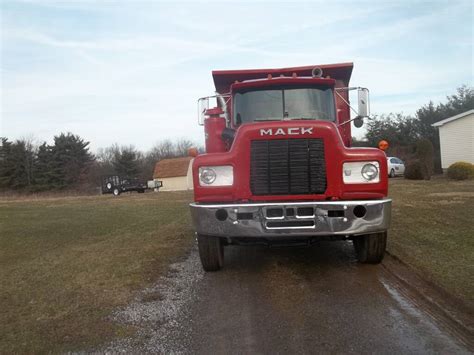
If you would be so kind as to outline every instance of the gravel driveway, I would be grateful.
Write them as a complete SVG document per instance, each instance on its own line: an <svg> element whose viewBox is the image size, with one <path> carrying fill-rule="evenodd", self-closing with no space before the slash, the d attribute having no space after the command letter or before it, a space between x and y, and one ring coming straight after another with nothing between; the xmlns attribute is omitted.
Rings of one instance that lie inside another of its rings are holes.
<svg viewBox="0 0 474 355"><path fill-rule="evenodd" d="M202 273L196 249L183 262L173 265L166 278L161 279L155 287L143 291L129 307L116 313L116 321L135 325L139 329L137 337L110 344L99 352L231 354L254 353L268 354L321 353L443 353L456 354L469 353L469 346L456 339L440 327L433 316L419 309L416 302L400 290L400 286L381 266L361 265L356 262L350 242L320 243L309 248L228 247L225 251L226 265L222 271L215 273Z"/></svg>

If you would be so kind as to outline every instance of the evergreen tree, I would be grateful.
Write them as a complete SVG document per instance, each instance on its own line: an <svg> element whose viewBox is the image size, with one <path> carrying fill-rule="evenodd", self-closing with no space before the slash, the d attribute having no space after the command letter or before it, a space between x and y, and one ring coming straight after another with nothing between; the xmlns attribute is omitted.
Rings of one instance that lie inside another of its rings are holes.
<svg viewBox="0 0 474 355"><path fill-rule="evenodd" d="M34 190L39 191L49 190L49 189L53 188L52 170L53 168L53 156L52 147L47 145L48 144L44 143L39 146L35 163L34 170L35 183Z"/></svg>
<svg viewBox="0 0 474 355"><path fill-rule="evenodd" d="M390 145L397 146L401 146L408 145L416 141L419 135L415 119L409 116L404 116L400 114L389 114L387 115L382 115L367 122L367 129L366 138L369 144L369 146L376 147L379 141L383 139L389 141Z"/></svg>
<svg viewBox="0 0 474 355"><path fill-rule="evenodd" d="M1 137L0 156L0 188L6 188L10 187L11 181L12 181L15 169L15 163L13 159L11 154L12 146L12 142L8 141L8 139L4 137Z"/></svg>
<svg viewBox="0 0 474 355"><path fill-rule="evenodd" d="M120 147L116 146L114 148L114 153L112 161L112 164L116 173L119 175L132 178L136 177L139 172L140 166L140 162L142 157L140 152L139 152L132 146L124 146Z"/></svg>
<svg viewBox="0 0 474 355"><path fill-rule="evenodd" d="M0 159L1 163L0 168L0 186L16 189L19 189L31 186L33 182L33 167L35 156L34 148L31 142L25 139L9 142L6 138L2 138L2 146L0 150Z"/></svg>
<svg viewBox="0 0 474 355"><path fill-rule="evenodd" d="M52 155L51 157L52 161L49 167L49 174L51 186L54 188L61 188L70 187L76 185L87 171L88 164L95 159L89 152L88 143L78 136L70 133L65 134L61 133L60 135L54 137L54 144L51 150Z"/></svg>

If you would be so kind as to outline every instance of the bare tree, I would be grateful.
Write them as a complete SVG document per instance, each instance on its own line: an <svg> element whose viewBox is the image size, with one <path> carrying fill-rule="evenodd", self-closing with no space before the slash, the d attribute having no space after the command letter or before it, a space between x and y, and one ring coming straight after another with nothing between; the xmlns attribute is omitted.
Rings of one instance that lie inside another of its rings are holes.
<svg viewBox="0 0 474 355"><path fill-rule="evenodd" d="M190 140L185 138L181 138L174 141L167 139L156 143L150 150L145 153L140 152L133 147L122 146L115 144L109 147L98 149L96 156L97 161L96 174L106 175L111 174L131 174L139 177L144 180L152 179L154 168L157 162L164 159L183 157L188 155L188 149L196 145Z"/></svg>
<svg viewBox="0 0 474 355"><path fill-rule="evenodd" d="M181 138L177 140L175 144L175 150L176 156L180 157L189 155L188 154L188 149L196 145L191 141L185 138Z"/></svg>
<svg viewBox="0 0 474 355"><path fill-rule="evenodd" d="M156 144L155 145L152 149L153 155L160 160L162 159L171 158L175 157L175 150L174 145L172 141L167 139Z"/></svg>
<svg viewBox="0 0 474 355"><path fill-rule="evenodd" d="M111 164L113 160L115 153L119 149L117 144L113 145L113 146L105 148L100 148L97 150L96 157L97 161L104 164Z"/></svg>

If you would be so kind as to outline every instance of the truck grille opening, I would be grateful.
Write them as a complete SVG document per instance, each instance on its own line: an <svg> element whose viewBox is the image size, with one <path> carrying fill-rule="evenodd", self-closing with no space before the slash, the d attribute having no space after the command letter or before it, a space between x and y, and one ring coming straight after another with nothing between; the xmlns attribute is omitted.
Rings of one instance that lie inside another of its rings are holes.
<svg viewBox="0 0 474 355"><path fill-rule="evenodd" d="M323 194L326 190L326 170L324 154L324 144L322 139L314 138L312 139L292 139L270 140L255 140L251 142L251 153L250 186L251 190L254 195L275 195L298 194Z"/></svg>
<svg viewBox="0 0 474 355"><path fill-rule="evenodd" d="M315 227L315 223L312 219L307 221L270 221L266 223L266 224L267 229L289 229L296 228L294 229L303 228L313 228Z"/></svg>
<svg viewBox="0 0 474 355"><path fill-rule="evenodd" d="M270 208L272 209L267 209L266 214L267 218L281 218L284 216L283 213L283 208Z"/></svg>

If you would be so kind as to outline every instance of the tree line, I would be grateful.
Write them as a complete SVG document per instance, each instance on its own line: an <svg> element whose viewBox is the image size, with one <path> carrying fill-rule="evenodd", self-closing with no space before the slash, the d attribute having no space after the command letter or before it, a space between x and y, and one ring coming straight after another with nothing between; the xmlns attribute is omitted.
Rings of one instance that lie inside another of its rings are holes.
<svg viewBox="0 0 474 355"><path fill-rule="evenodd" d="M426 145L431 145L433 150L433 162L434 168L437 172L441 172L441 166L439 132L437 128L432 126L432 124L442 120L470 110L474 108L474 88L466 86L460 86L453 95L448 96L446 102L436 104L431 101L417 110L414 116L406 115L399 113L392 113L373 117L367 121L365 140L361 141L354 140L354 145L359 146L369 146L376 147L379 141L383 139L387 140L390 145L386 155L400 157L401 159L409 161L415 159L418 155L416 149L426 151Z"/></svg>
<svg viewBox="0 0 474 355"><path fill-rule="evenodd" d="M142 152L131 146L123 146L116 144L99 150L93 155L89 149L89 143L77 135L70 133L62 133L54 137L52 144L35 144L34 139L20 139L12 141L0 136L0 189L9 189L34 192L51 190L74 189L97 186L102 175L118 175L139 178L143 180L151 180L155 163L162 159L186 156L189 148L195 145L187 139L181 139L174 142L170 140L159 142L147 152ZM452 95L448 96L446 102L435 104L431 101L417 110L415 116L408 116L398 113L376 116L367 121L365 141L352 140L354 146L376 146L381 139L389 141L390 147L387 153L407 161L415 159L422 160L425 165L424 169L430 171L432 164L437 171L441 171L439 135L438 130L431 124L474 108L474 91L472 87L462 86Z"/></svg>
<svg viewBox="0 0 474 355"><path fill-rule="evenodd" d="M123 146L116 144L106 148L99 149L95 154L90 153L89 143L79 136L71 133L62 133L54 137L52 144L36 144L33 138L24 138L12 141L0 136L0 189L8 189L20 191L33 192L69 189L94 189L100 182L101 175L117 175L131 177L136 177L145 181L152 179L155 163L162 159L186 156L189 148L195 146L192 141L185 139L180 139L176 141L166 140L157 143L147 152L140 151L133 146Z"/></svg>

